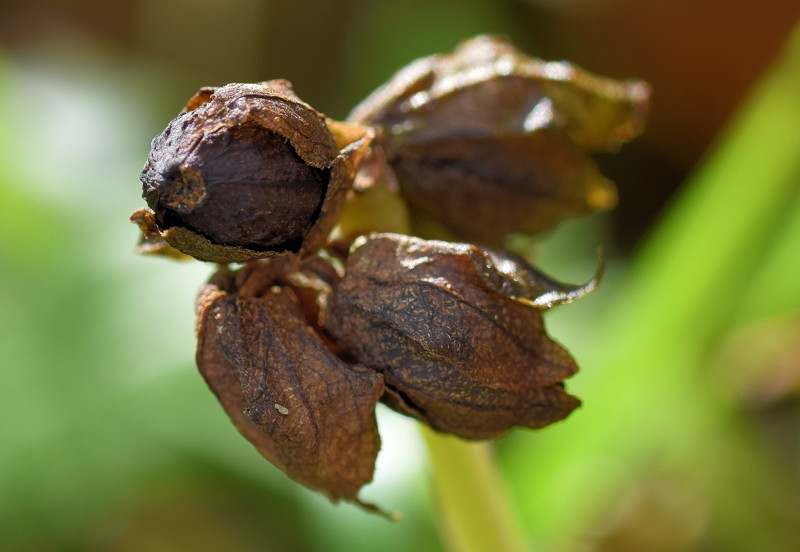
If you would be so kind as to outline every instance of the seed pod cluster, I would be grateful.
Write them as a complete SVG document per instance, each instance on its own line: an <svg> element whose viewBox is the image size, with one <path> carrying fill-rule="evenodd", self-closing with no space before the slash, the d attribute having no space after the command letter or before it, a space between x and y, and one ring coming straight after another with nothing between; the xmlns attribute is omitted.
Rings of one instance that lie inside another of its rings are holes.
<svg viewBox="0 0 800 552"><path fill-rule="evenodd" d="M566 64L549 64L525 56L503 39L479 36L459 46L452 54L428 57L410 64L353 110L346 123L329 119L298 98L285 80L201 89L154 142L141 177L146 205L131 217L143 232L139 251L222 264L198 298L198 369L238 429L270 461L300 483L325 493L332 500L345 499L377 511L357 498L360 487L371 480L380 443L374 409L379 401L438 430L467 439L497 438L516 426L539 428L564 418L580 404L563 386L578 368L569 353L545 333L542 312L592 291L600 274L582 287L553 282L522 259L497 248L509 231L539 232L565 216L612 206L616 193L587 156L587 152L614 147L641 131L648 88L641 82L613 82ZM409 217L422 229L426 220L460 238L453 242L406 235Z"/></svg>
<svg viewBox="0 0 800 552"><path fill-rule="evenodd" d="M564 391L562 382L578 369L568 352L545 335L541 312L589 292L597 279L584 286L567 286L548 279L518 257L468 244L419 239L399 234L370 234L356 239L345 258L344 271L337 267L339 259L283 257L254 261L235 271L223 266L203 289L198 302L198 368L236 426L266 457L295 480L324 492L333 500L344 498L374 509L358 500L357 490L371 479L380 442L374 412L378 400L437 429L468 439L496 438L516 426L539 428L566 417L580 402Z"/></svg>

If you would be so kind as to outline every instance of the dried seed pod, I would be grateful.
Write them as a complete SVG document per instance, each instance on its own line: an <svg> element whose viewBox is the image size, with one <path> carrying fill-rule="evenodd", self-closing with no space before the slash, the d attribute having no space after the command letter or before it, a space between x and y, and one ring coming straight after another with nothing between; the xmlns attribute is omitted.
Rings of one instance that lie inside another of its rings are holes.
<svg viewBox="0 0 800 552"><path fill-rule="evenodd" d="M563 217L614 207L617 191L586 155L589 151L612 150L641 132L650 91L641 81L620 82L595 76L567 63L548 63L524 55L501 37L479 36L460 44L453 53L419 59L403 69L352 111L347 120L382 128L381 141L403 192L417 216L433 218L461 238L499 245L509 231L535 233L544 230Z"/></svg>
<svg viewBox="0 0 800 552"><path fill-rule="evenodd" d="M374 234L357 239L350 250L344 278L335 286L326 313L326 327L345 355L384 374L386 389L385 402L398 411L418 418L436 429L470 439L495 438L516 425L538 428L566 417L580 402L564 391L561 382L578 370L570 354L545 335L541 311L585 294L595 286L596 279L582 287L565 286L549 280L520 259L467 244L423 240L395 234Z"/></svg>
<svg viewBox="0 0 800 552"><path fill-rule="evenodd" d="M220 88L204 88L191 99L182 113L153 141L150 155L142 172L143 194L150 208L133 214L147 238L145 251L159 251L152 236L159 236L175 249L202 260L221 262L242 261L285 253L311 253L323 245L327 235L335 224L354 175L354 167L372 137L366 128L340 123L333 125L320 114L297 98L287 81L271 81L258 84L230 84Z"/></svg>
<svg viewBox="0 0 800 552"><path fill-rule="evenodd" d="M277 258L251 263L240 271L221 270L204 289L198 302L199 320L197 361L200 371L238 429L265 457L298 482L322 491L332 500L347 499L373 510L372 506L360 502L357 496L360 487L372 479L375 461L380 445L374 410L383 392L383 381L380 375L361 366L346 364L331 352L306 319L298 297L289 286L276 284L291 277L296 265L295 259Z"/></svg>

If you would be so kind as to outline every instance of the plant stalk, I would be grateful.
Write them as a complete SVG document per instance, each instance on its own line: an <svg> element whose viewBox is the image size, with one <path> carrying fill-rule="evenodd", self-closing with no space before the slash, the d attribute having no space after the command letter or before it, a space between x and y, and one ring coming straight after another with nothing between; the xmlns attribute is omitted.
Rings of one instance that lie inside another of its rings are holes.
<svg viewBox="0 0 800 552"><path fill-rule="evenodd" d="M439 433L422 425L422 431L428 447L437 509L437 523L443 543L449 552L531 552L525 545L520 526L511 507L510 496L499 472L492 442L469 442L453 436Z"/></svg>

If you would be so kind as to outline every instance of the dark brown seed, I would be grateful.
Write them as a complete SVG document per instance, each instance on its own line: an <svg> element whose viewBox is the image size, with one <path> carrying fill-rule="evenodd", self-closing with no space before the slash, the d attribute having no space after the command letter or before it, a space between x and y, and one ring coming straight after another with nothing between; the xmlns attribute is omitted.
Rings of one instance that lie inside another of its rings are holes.
<svg viewBox="0 0 800 552"><path fill-rule="evenodd" d="M203 136L193 148L191 158L178 160L145 174L146 186L145 199L155 212L162 227L183 226L218 244L244 247L253 250L298 249L303 236L314 222L326 192L330 171L309 166L295 152L285 138L254 124L221 129ZM155 145L152 155L165 157L174 144L168 139ZM170 128L182 126L181 118L192 117L190 112L171 123ZM169 138L179 134L174 129Z"/></svg>
<svg viewBox="0 0 800 552"><path fill-rule="evenodd" d="M354 168L371 139L369 128L332 122L297 98L286 81L270 81L258 84L230 84L220 88L204 88L189 101L185 110L153 141L150 155L142 173L143 193L152 214L137 212L133 217L147 238L147 252L172 253L158 244L157 235L171 247L195 258L222 263L296 253L308 256L324 245L326 237L335 224L354 176Z"/></svg>

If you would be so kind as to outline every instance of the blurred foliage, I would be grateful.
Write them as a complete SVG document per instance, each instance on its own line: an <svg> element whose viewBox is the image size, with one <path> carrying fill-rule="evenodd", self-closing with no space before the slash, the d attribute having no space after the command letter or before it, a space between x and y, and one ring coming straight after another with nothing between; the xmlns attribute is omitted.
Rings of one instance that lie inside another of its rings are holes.
<svg viewBox="0 0 800 552"><path fill-rule="evenodd" d="M592 366L572 386L584 400L584 409L557 432L545 432L537 440L510 439L503 445L510 472L525 481L523 488L543 489L553 502L521 501L547 550L573 549L583 539L599 550L794 550L800 540L800 494L797 397L800 363L797 325L800 315L797 275L800 271L800 236L797 219L800 202L800 142L797 138L800 121L800 33L796 33L783 56L751 96L701 168L690 179L635 259L626 278L608 284L614 288L602 313L560 313L549 320L557 327L560 316L583 321L572 333L586 333L580 342L584 366ZM576 522L586 527L583 534L573 531ZM591 309L590 300L573 307ZM750 389L740 384L748 375Z"/></svg>
<svg viewBox="0 0 800 552"><path fill-rule="evenodd" d="M237 10L272 22L273 34L253 31L211 55L202 39L166 53L169 24L186 12L186 2L75 3L74 20L87 26L55 25L46 1L34 5L49 31L26 43L16 33L0 51L0 543L2 550L421 550L439 550L422 445L413 422L382 410L379 422L384 443L375 482L363 498L405 514L395 525L347 506L337 506L287 480L238 436L194 368L193 296L211 268L134 256L136 230L126 217L142 204L137 177L151 140L199 86L283 76L295 81L300 96L337 117L413 56L451 49L457 40L480 31L506 32L532 54L555 46L526 32L542 24L523 3L349 1L308 10L297 4L236 1ZM599 243L612 251L606 279L597 293L549 315L550 332L574 351L583 370L568 385L585 403L568 421L539 432L516 431L497 445L504 473L528 539L545 551L709 550L790 552L800 547L800 466L798 400L800 393L800 160L799 49L796 36L790 54L751 96L632 260L617 254L643 230L604 215L564 224L542 244L517 243L532 250L539 264L559 278L581 281L592 275ZM636 197L668 195L652 186L665 162L651 152L625 163L626 151L609 165L623 190L639 185ZM193 14L193 31L235 27L203 2ZM658 116L690 120L691 112ZM568 28L561 13L554 28ZM713 105L714 95L694 101ZM327 50L344 54L327 61Z"/></svg>

